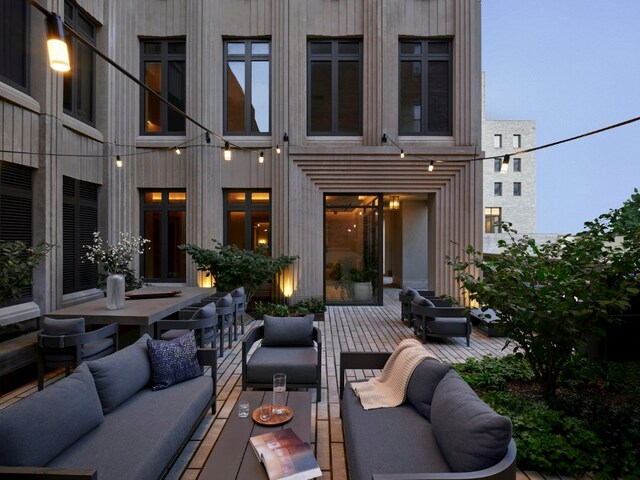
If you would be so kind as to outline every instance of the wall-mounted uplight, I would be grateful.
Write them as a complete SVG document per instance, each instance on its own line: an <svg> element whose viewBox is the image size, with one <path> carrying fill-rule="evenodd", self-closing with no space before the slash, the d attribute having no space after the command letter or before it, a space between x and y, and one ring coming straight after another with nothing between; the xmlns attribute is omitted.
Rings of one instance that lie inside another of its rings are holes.
<svg viewBox="0 0 640 480"><path fill-rule="evenodd" d="M120 156L118 155L116 158L116 165L118 168L122 168L123 166L123 162Z"/></svg>
<svg viewBox="0 0 640 480"><path fill-rule="evenodd" d="M68 72L70 69L70 64L68 48L64 40L64 28L61 16L51 13L46 16L47 43L50 66L52 69L60 72Z"/></svg>
<svg viewBox="0 0 640 480"><path fill-rule="evenodd" d="M391 210L398 210L399 208L399 196L392 196L390 197L389 206Z"/></svg>
<svg viewBox="0 0 640 480"><path fill-rule="evenodd" d="M226 161L230 161L231 159L231 154L230 143L227 141L225 141L224 152L224 160Z"/></svg>

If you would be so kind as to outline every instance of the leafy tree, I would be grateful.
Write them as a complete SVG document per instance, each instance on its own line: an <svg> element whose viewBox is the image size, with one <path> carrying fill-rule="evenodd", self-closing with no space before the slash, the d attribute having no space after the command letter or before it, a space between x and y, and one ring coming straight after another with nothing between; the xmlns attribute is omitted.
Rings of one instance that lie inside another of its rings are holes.
<svg viewBox="0 0 640 480"><path fill-rule="evenodd" d="M43 241L32 247L21 241L0 241L0 304L5 303L20 296L22 288L32 284L32 272L46 255L54 246Z"/></svg>
<svg viewBox="0 0 640 480"><path fill-rule="evenodd" d="M640 230L640 193L636 187L630 198L624 202L620 210L620 216L616 223L612 225L614 232L620 235Z"/></svg>
<svg viewBox="0 0 640 480"><path fill-rule="evenodd" d="M471 300L476 300L481 306L499 311L500 327L508 338L505 348L513 342L516 352L522 353L530 365L547 398L555 396L558 381L575 351L590 334L603 334L602 324L611 320L611 315L629 308L629 299L640 292L640 230L627 232L622 242L615 242L615 228L622 215L622 210L615 210L586 223L583 231L573 236L565 235L555 242L537 244L534 239L526 237L515 239L509 223L502 226L509 235L511 241L499 240L502 253L493 259L484 259L481 253L468 246L466 258L445 259L455 269L457 281L468 291ZM474 275L475 271L481 272L481 278Z"/></svg>
<svg viewBox="0 0 640 480"><path fill-rule="evenodd" d="M191 256L199 271L203 271L215 278L216 287L222 291L229 291L242 286L244 287L248 303L260 286L272 279L277 274L283 271L296 260L298 256L282 256L275 258L266 255L266 248L260 248L254 251L240 249L234 245L223 245L214 239L214 249L207 249L191 244L180 245L179 248Z"/></svg>

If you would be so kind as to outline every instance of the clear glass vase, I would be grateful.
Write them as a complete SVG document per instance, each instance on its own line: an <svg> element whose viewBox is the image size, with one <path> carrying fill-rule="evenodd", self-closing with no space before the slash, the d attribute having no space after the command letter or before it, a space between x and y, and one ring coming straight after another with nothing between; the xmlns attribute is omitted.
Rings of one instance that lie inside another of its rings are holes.
<svg viewBox="0 0 640 480"><path fill-rule="evenodd" d="M125 298L125 277L121 274L111 274L106 278L107 288L107 309L113 310L122 309L124 308Z"/></svg>

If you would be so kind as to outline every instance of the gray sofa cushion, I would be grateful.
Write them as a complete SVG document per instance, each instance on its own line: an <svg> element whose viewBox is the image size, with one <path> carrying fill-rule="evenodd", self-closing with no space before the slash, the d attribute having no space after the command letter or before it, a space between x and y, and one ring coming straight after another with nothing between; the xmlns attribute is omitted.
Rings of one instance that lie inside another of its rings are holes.
<svg viewBox="0 0 640 480"><path fill-rule="evenodd" d="M85 319L82 317L77 318L59 319L44 317L43 322L43 334L55 336L80 334L85 332Z"/></svg>
<svg viewBox="0 0 640 480"><path fill-rule="evenodd" d="M435 473L450 472L450 468L443 456L433 435L430 423L410 405L406 403L398 407L369 410L365 410L349 385L345 387L342 405L342 420L345 437L344 441L349 469L349 479L354 480L371 480L373 473L405 473L428 472Z"/></svg>
<svg viewBox="0 0 640 480"><path fill-rule="evenodd" d="M424 297L417 295L413 300L412 302L418 305L430 307L435 307L434 303L430 300Z"/></svg>
<svg viewBox="0 0 640 480"><path fill-rule="evenodd" d="M273 373L280 372L287 374L287 383L307 383L309 384L317 382L317 350L313 347L264 348L261 347L255 350L248 362L247 367L247 380L251 383L260 383L271 384L273 379Z"/></svg>
<svg viewBox="0 0 640 480"><path fill-rule="evenodd" d="M201 376L159 391L144 389L106 416L104 422L58 456L49 463L47 467L92 468L97 469L99 480L115 480L130 479L143 480L150 479L157 480L182 443L188 436L196 422L211 402L213 391L213 383L211 377Z"/></svg>
<svg viewBox="0 0 640 480"><path fill-rule="evenodd" d="M481 400L464 380L453 370L448 372L436 388L431 405L431 420L434 434L442 452L452 470L456 472L461 472L481 470L492 466L502 459L507 449L512 433L511 421L506 417L499 415Z"/></svg>
<svg viewBox="0 0 640 480"><path fill-rule="evenodd" d="M194 332L190 330L184 335L172 340L159 340L147 339L147 344L151 366L152 391L168 388L173 385L198 376L202 374L202 368L197 359L197 346Z"/></svg>
<svg viewBox="0 0 640 480"><path fill-rule="evenodd" d="M103 414L93 378L86 364L81 364L72 375L46 388L27 397L16 404L0 411L0 465L9 466L44 466L54 457L85 434L103 422Z"/></svg>
<svg viewBox="0 0 640 480"><path fill-rule="evenodd" d="M146 344L150 336L146 334L133 344L98 360L86 362L94 378L104 413L108 413L148 384L150 379L150 366Z"/></svg>
<svg viewBox="0 0 640 480"><path fill-rule="evenodd" d="M467 319L464 317L436 317L432 320L428 321L426 325L427 329L427 332L442 335L465 335L467 330Z"/></svg>
<svg viewBox="0 0 640 480"><path fill-rule="evenodd" d="M267 315L264 316L264 337L262 341L262 347L268 347L295 346L301 347L306 346L313 346L313 325L314 315L312 314L303 317L274 317Z"/></svg>
<svg viewBox="0 0 640 480"><path fill-rule="evenodd" d="M427 358L416 367L411 376L407 388L407 401L422 415L429 421L431 417L431 405L433 396L436 388L439 383L452 367L442 363L435 359Z"/></svg>

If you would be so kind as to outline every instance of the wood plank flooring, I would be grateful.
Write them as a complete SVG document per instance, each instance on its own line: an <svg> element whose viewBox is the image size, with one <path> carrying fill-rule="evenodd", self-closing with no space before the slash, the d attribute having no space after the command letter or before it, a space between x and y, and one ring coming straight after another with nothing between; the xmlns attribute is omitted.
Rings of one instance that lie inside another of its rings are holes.
<svg viewBox="0 0 640 480"><path fill-rule="evenodd" d="M398 289L384 288L384 306L329 307L325 315L325 321L316 323L322 333L323 349L323 381L321 402L312 405L312 427L311 436L317 459L323 473L323 480L347 480L338 390L339 374L339 355L341 351L392 351L402 339L414 338L413 332L400 319L400 305L398 299ZM206 417L166 477L172 480L197 478L227 419L236 414L235 403L241 391L241 341L243 336L239 335L231 350L226 350L224 357L218 365L218 383L217 414ZM503 349L505 339L488 337L474 328L470 347L466 347L465 338L429 339L426 348L435 356L445 362L452 363L464 362L469 357L481 358L488 355L499 357L509 352ZM0 398L0 410L35 392L37 386L34 381ZM544 476L537 472L518 471L518 480L555 480L561 477ZM367 378L379 372L369 371L348 371L348 379ZM47 379L48 384L63 378L60 372L52 372ZM245 328L246 334L261 323L257 321L249 321Z"/></svg>

